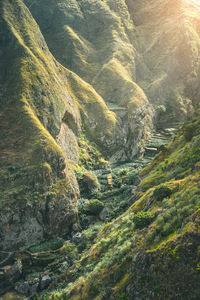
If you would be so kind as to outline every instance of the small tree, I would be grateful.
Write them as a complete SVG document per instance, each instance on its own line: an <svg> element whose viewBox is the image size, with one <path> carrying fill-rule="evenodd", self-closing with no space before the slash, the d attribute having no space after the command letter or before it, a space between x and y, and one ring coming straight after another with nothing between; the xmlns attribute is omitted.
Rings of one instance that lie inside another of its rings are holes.
<svg viewBox="0 0 200 300"><path fill-rule="evenodd" d="M104 206L103 202L102 202L97 199L93 199L91 200L90 200L87 204L85 208L86 213L90 214L97 215L101 212L104 207Z"/></svg>
<svg viewBox="0 0 200 300"><path fill-rule="evenodd" d="M154 190L153 195L154 196L156 200L161 201L165 198L170 196L172 194L172 190L169 187L165 185L162 185L160 186Z"/></svg>

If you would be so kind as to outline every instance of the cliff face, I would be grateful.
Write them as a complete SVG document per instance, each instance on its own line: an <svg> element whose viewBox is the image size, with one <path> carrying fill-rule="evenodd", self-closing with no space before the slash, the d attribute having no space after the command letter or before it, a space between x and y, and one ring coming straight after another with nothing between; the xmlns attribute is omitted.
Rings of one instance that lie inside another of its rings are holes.
<svg viewBox="0 0 200 300"><path fill-rule="evenodd" d="M45 235L61 232L76 220L75 208L79 190L69 159L73 157L74 161L78 159L78 148L76 136L80 128L79 121L79 114L76 103L70 99L65 85L66 77L66 72L55 60L50 53L37 25L26 8L21 1L1 1L0 14L1 21L0 28L0 58L1 116L0 122L1 128L0 162L1 166L0 182L1 196L1 247L5 248L10 247L18 248L25 247L44 238ZM69 136L75 146L72 152L67 146L65 153L56 141L62 140L62 131ZM65 115L69 117L64 119Z"/></svg>
<svg viewBox="0 0 200 300"><path fill-rule="evenodd" d="M136 83L136 67L135 58L136 54L134 46L135 32L135 28L130 16L127 5L124 0L112 1L108 0L100 1L48 1L25 1L39 25L44 36L51 51L57 60L63 65L73 71L86 81L92 85L96 91L103 99L110 109L116 113L120 128L116 143L115 151L109 153L110 160L130 159L142 153L144 142L150 132L152 125L153 111L146 96L143 91Z"/></svg>
<svg viewBox="0 0 200 300"><path fill-rule="evenodd" d="M158 128L169 127L173 124L184 120L186 116L191 114L196 106L199 93L198 79L199 75L199 53L200 49L199 28L199 9L193 2L180 0L175 2L170 0L160 1L135 0L73 1L38 1L25 1L38 23L53 54L58 61L75 72L92 85L112 110L116 112L123 125L121 125L125 137L124 144L124 149L122 156L132 158L142 147L141 141L145 139L151 127L152 116ZM149 101L153 106L155 110L154 116L150 110ZM119 112L123 106L125 118L123 118ZM139 111L142 110L143 114L142 119ZM133 114L138 121L133 120ZM133 150L129 151L131 145ZM116 157L120 158L118 153Z"/></svg>
<svg viewBox="0 0 200 300"><path fill-rule="evenodd" d="M115 114L111 113L101 98L90 85L81 80L78 76L62 67L52 56L37 25L22 1L1 1L0 46L0 98L1 116L0 120L1 128L0 162L1 166L0 180L1 208L1 247L6 248L14 247L19 248L28 246L54 234L61 234L67 231L76 220L76 205L79 189L73 170L79 159L78 137L82 128L87 128L88 135L101 145L104 145L104 139L111 140L109 146L117 143L113 137L118 132ZM98 116L93 113L98 111Z"/></svg>

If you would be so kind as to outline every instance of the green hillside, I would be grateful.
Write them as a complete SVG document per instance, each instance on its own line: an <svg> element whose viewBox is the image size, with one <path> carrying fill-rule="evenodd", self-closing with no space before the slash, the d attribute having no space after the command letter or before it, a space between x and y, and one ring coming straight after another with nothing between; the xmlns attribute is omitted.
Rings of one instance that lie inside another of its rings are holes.
<svg viewBox="0 0 200 300"><path fill-rule="evenodd" d="M140 174L142 179L133 205L122 215L112 222L101 227L91 246L83 251L72 267L60 276L52 287L64 287L61 291L52 293L60 299L106 299L145 299L198 299L200 290L199 283L199 250L200 246L199 217L200 202L199 193L199 170L200 136L199 132L200 118L198 113L193 120L187 122L176 136L172 140L155 158L149 166L142 170ZM88 239L92 226L85 234ZM54 299L52 295L48 299ZM87 240L88 245L91 240Z"/></svg>

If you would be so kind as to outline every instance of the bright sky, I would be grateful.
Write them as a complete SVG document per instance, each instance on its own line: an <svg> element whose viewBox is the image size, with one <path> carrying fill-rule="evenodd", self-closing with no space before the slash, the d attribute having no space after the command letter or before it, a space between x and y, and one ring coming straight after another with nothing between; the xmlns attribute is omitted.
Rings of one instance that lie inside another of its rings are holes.
<svg viewBox="0 0 200 300"><path fill-rule="evenodd" d="M191 2L195 4L200 5L200 0L185 0L186 2L191 3Z"/></svg>
<svg viewBox="0 0 200 300"><path fill-rule="evenodd" d="M191 3L197 8L200 10L200 0L183 0L189 4L191 4Z"/></svg>

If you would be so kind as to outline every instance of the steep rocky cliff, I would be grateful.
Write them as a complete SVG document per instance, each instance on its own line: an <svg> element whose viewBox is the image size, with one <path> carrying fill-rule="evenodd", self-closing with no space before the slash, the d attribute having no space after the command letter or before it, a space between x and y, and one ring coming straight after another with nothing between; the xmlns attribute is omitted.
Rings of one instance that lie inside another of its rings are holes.
<svg viewBox="0 0 200 300"><path fill-rule="evenodd" d="M110 153L111 160L117 160L130 159L142 153L144 142L151 131L152 125L153 111L146 96L141 88L135 83L136 79L136 66L135 59L136 55L134 46L135 34L135 28L133 23L129 14L128 8L124 0L112 1L108 0L100 1L40 1L25 1L39 25L50 49L57 60L63 65L74 71L82 78L93 86L97 92L107 104L110 109L116 113L120 126L120 133L118 137L120 141L118 149L115 153Z"/></svg>
<svg viewBox="0 0 200 300"><path fill-rule="evenodd" d="M0 75L1 137L0 150L1 160L0 186L1 192L1 247L5 248L14 247L18 249L39 241L50 235L65 233L76 220L76 212L77 198L79 194L78 184L74 175L73 164L79 163L79 154L78 137L82 129L87 129L87 135L105 149L112 146L116 147L117 143L114 137L118 132L115 114L111 113L101 98L90 85L81 80L78 76L62 67L52 56L37 25L25 5L20 1L1 1L0 46L0 66L1 70ZM94 112L98 111L98 115Z"/></svg>
<svg viewBox="0 0 200 300"><path fill-rule="evenodd" d="M199 9L192 1L150 0L138 0L70 1L27 1L26 2L38 23L53 54L59 62L68 67L90 83L103 98L106 103L118 114L125 137L125 153L121 156L131 158L142 148L141 140L145 140L151 126L149 119L153 118L158 128L169 127L174 123L182 121L194 111L194 106L198 105L199 87L198 83L199 73L199 55L200 49L199 26ZM150 111L148 101L152 104L155 110L153 116ZM121 106L124 110L121 115Z"/></svg>
<svg viewBox="0 0 200 300"><path fill-rule="evenodd" d="M65 85L66 73L51 55L37 25L26 8L21 1L1 1L0 14L1 21L0 26L0 58L1 117L0 121L1 127L0 159L1 169L0 179L1 199L1 248L23 248L44 238L45 235L62 232L76 219L75 207L79 191L69 158L78 159L78 150L76 135L80 127L79 114L76 103L70 99ZM68 148L65 154L56 141L57 137L60 141L63 129L76 146L76 150L72 151ZM64 115L70 116L65 120Z"/></svg>

